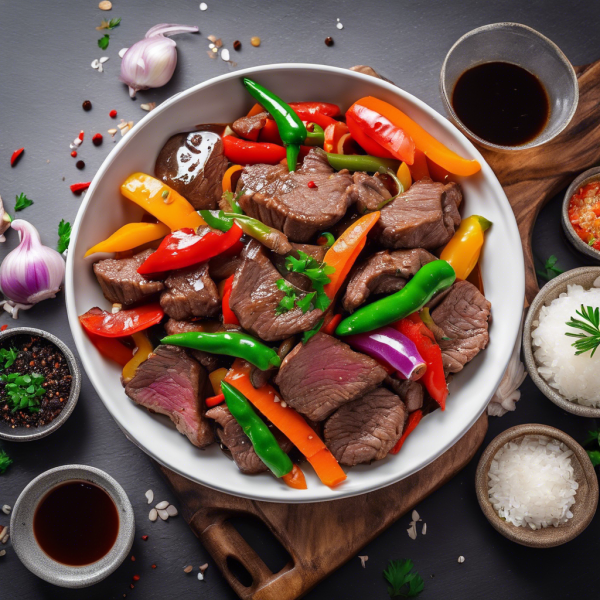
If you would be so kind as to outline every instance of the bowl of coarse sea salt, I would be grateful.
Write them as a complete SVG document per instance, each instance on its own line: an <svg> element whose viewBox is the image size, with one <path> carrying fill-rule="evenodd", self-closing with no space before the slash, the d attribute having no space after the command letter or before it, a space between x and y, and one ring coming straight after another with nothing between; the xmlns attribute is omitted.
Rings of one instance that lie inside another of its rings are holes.
<svg viewBox="0 0 600 600"><path fill-rule="evenodd" d="M523 337L523 346L525 361L529 374L536 385L551 401L570 413L591 418L600 418L600 349L594 351L600 343L600 267L583 267L566 272L547 283L540 291L531 305L525 323Z"/></svg>
<svg viewBox="0 0 600 600"><path fill-rule="evenodd" d="M495 438L485 450L477 467L476 488L478 501L485 515L495 529L510 540L529 547L546 548L560 545L573 539L589 525L597 509L599 492L597 478L592 464L586 452L579 444L564 432L546 425L528 424L516 426L505 431Z"/></svg>

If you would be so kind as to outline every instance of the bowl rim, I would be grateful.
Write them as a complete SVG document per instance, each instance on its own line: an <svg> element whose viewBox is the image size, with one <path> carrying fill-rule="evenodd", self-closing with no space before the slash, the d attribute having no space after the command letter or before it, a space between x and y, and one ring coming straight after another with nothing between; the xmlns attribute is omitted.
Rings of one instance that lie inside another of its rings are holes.
<svg viewBox="0 0 600 600"><path fill-rule="evenodd" d="M575 194L578 188L592 181L600 181L600 166L596 166L585 171L575 178L566 190L562 205L561 218L563 229L572 245L579 251L600 261L600 251L590 246L579 237L575 231L570 221L568 211L571 197Z"/></svg>
<svg viewBox="0 0 600 600"><path fill-rule="evenodd" d="M34 441L45 437L60 428L66 421L74 410L79 398L81 387L81 372L75 356L68 346L56 336L46 331L37 328L27 327L14 327L6 330L0 333L0 345L7 339L16 335L34 335L42 337L55 345L62 353L65 357L72 377L70 394L66 404L57 417L47 424L43 426L36 428L30 433L23 435L18 435L12 434L4 430L3 423L0 423L0 439L13 442L23 442Z"/></svg>
<svg viewBox="0 0 600 600"><path fill-rule="evenodd" d="M548 143L559 135L570 123L576 111L579 100L579 88L577 75L571 63L559 47L550 39L538 31L524 24L513 22L499 22L478 27L467 32L456 41L449 50L444 59L440 73L439 85L444 106L457 127L467 136L485 148L502 152L516 152L533 148ZM521 29L540 39L553 49L559 60L569 71L573 85L574 99L568 116L554 134L544 141L540 141L541 133L529 142L518 146L509 146L492 143L474 134L462 121L456 114L452 106L451 100L452 90L447 90L445 80L446 69L449 58L457 47L468 38L476 34L503 28L514 28Z"/></svg>
<svg viewBox="0 0 600 600"><path fill-rule="evenodd" d="M532 344L532 333L533 322L537 317L541 308L545 303L547 296L558 288L564 287L565 291L568 284L573 283L582 275L594 272L600 277L600 266L588 266L574 269L561 274L544 285L534 299L528 310L523 332L523 349L526 367L531 378L542 393L555 404L569 413L579 416L591 418L600 418L600 408L584 406L567 400L548 384L538 372Z"/></svg>
<svg viewBox="0 0 600 600"><path fill-rule="evenodd" d="M313 71L340 75L376 85L410 103L462 142L468 150L482 165L482 174L502 200L502 204L511 220L510 232L518 239L518 230L515 219L505 194L495 175L477 147L453 124L423 101L395 85L380 79L344 68L308 63L279 63L252 67L224 74L207 80L178 93L168 99L138 122L128 136L123 137L106 158L98 170L78 211L73 227L72 240L76 240L86 211L98 183L114 160L118 158L121 152L134 137L135 133L182 98L228 79L236 79L253 74L287 71ZM192 481L224 493L255 500L291 504L301 504L334 500L355 496L386 487L421 470L450 448L479 418L493 394L493 389L479 411L469 420L465 420L460 433L451 443L444 444L437 453L424 459L416 466L404 472L402 476L390 475L371 485L357 490L312 490L310 494L296 496L272 493L265 494L249 489L238 491L221 483L202 481L192 477L176 464L167 464L158 454L147 447L113 414L112 406L103 400L103 395L99 393L92 361L83 346L84 342L76 310L74 283L74 255L70 252L67 259L65 291L70 328L83 364L94 387L107 409L126 436L149 456L165 467ZM500 382L518 336L523 303L525 298L524 265L520 243L521 259L516 266L513 297L515 310L518 304L519 318L504 328L510 331L504 335L504 341L510 348L506 355L506 364L498 373L496 380L491 383L496 389Z"/></svg>
<svg viewBox="0 0 600 600"><path fill-rule="evenodd" d="M517 425L502 432L491 441L484 451L477 466L475 478L476 495L480 508L492 526L507 539L522 545L537 548L546 548L561 545L573 539L585 530L592 520L597 510L599 494L598 479L591 461L586 452L580 444L570 436L561 430L544 424L529 423ZM570 527L545 528L554 532L563 531L563 536L557 536L551 544L546 540L540 541L538 533L544 529L533 530L527 527L518 527L500 518L490 502L488 494L488 474L491 463L498 451L510 441L526 435L541 435L558 440L566 445L573 453L581 467L590 492L590 496L583 512L577 519L573 517Z"/></svg>

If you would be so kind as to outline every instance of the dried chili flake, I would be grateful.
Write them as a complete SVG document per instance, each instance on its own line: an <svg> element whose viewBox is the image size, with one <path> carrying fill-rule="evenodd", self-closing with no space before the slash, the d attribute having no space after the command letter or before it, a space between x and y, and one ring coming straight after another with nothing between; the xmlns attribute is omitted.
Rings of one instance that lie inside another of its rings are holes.
<svg viewBox="0 0 600 600"><path fill-rule="evenodd" d="M78 139L82 141L84 140L84 132L85 131L81 130L78 136Z"/></svg>
<svg viewBox="0 0 600 600"><path fill-rule="evenodd" d="M134 555L131 556L131 561L135 562L135 560L136 560Z"/></svg>
<svg viewBox="0 0 600 600"><path fill-rule="evenodd" d="M24 152L24 148L20 148L14 152L13 153L10 160L11 167L14 167L19 160L21 156L22 156Z"/></svg>
<svg viewBox="0 0 600 600"><path fill-rule="evenodd" d="M5 324L0 327L0 331L4 331L9 327L7 326L9 325Z"/></svg>
<svg viewBox="0 0 600 600"><path fill-rule="evenodd" d="M156 564L152 564L151 567L152 569L156 569L157 567L157 565Z"/></svg>
<svg viewBox="0 0 600 600"><path fill-rule="evenodd" d="M309 181L307 185L308 185L308 187L312 189L317 188L317 185L313 182L315 181Z"/></svg>
<svg viewBox="0 0 600 600"><path fill-rule="evenodd" d="M147 541L148 539L148 535L143 535L142 538L143 541Z"/></svg>
<svg viewBox="0 0 600 600"><path fill-rule="evenodd" d="M76 158L77 156L77 151L73 150L71 153L71 157Z"/></svg>
<svg viewBox="0 0 600 600"><path fill-rule="evenodd" d="M91 182L81 182L83 183L78 183L70 185L70 188L73 193L78 194L89 188Z"/></svg>
<svg viewBox="0 0 600 600"><path fill-rule="evenodd" d="M135 581L139 581L140 580L140 576L136 574L136 575L133 576L133 580Z"/></svg>

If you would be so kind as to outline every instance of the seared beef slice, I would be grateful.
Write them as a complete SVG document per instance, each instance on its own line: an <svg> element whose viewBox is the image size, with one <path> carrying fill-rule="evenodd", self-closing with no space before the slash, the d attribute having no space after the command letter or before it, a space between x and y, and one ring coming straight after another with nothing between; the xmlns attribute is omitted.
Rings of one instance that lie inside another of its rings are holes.
<svg viewBox="0 0 600 600"><path fill-rule="evenodd" d="M275 381L285 401L296 410L314 421L321 421L341 406L365 394L380 384L386 376L385 370L373 359L363 354L354 351L346 344L331 336L318 332L305 344L299 343L284 360Z"/></svg>
<svg viewBox="0 0 600 600"><path fill-rule="evenodd" d="M406 416L406 408L400 398L385 388L377 388L364 396L341 407L326 421L324 431L325 443L340 464L350 466L384 458L401 436Z"/></svg>
<svg viewBox="0 0 600 600"><path fill-rule="evenodd" d="M212 429L203 414L204 406L202 392L205 388L207 380L206 371L180 347L165 345L159 345L154 354L139 366L135 376L126 386L125 392L132 400L154 412L166 415L172 420L178 430L188 438L193 445L203 448L214 441Z"/></svg>
<svg viewBox="0 0 600 600"><path fill-rule="evenodd" d="M404 380L399 380L394 376L388 375L385 380L385 384L395 393L399 396L406 406L408 413L410 413L422 408L424 399L424 392L422 384L418 381Z"/></svg>
<svg viewBox="0 0 600 600"><path fill-rule="evenodd" d="M231 127L236 134L245 139L256 141L258 137L258 134L265 125L269 116L267 112L262 112L249 117L247 116L239 118L233 123Z"/></svg>
<svg viewBox="0 0 600 600"><path fill-rule="evenodd" d="M171 187L187 199L195 209L216 209L222 193L222 179L228 163L224 155L223 146L220 136L213 132L202 131L176 134L167 141L158 155L155 166L155 174L157 178Z"/></svg>
<svg viewBox="0 0 600 600"><path fill-rule="evenodd" d="M409 278L413 276L423 265L435 260L435 256L423 249L418 248L413 250L383 251L374 254L352 271L343 301L343 308L351 313L367 300L370 294L390 294L403 288Z"/></svg>
<svg viewBox="0 0 600 600"><path fill-rule="evenodd" d="M453 182L446 185L423 179L413 184L409 189L382 209L380 219L374 227L373 232L378 242L388 248L423 248L432 250L444 245L450 240L461 221L458 208L462 199L462 194L459 185Z"/></svg>
<svg viewBox="0 0 600 600"><path fill-rule="evenodd" d="M239 200L240 205L247 214L285 233L290 241L305 242L311 239L316 233L325 231L343 217L352 200L352 196L349 189L353 180L347 171L334 172L327 160L325 153L319 149L312 149L305 158L302 166L296 172L289 172L286 166L261 164L245 167L238 183L238 191L243 189L244 193ZM308 187L308 181L314 181L315 187Z"/></svg>
<svg viewBox="0 0 600 600"><path fill-rule="evenodd" d="M148 280L136 271L146 259L153 253L153 249L148 249L129 258L101 260L92 266L105 297L112 303L118 303L127 306L148 298L164 289L163 282Z"/></svg>
<svg viewBox="0 0 600 600"><path fill-rule="evenodd" d="M209 317L216 316L220 310L220 301L217 287L209 275L208 263L204 262L184 269L173 271L165 281L166 290L161 294L160 302L161 306L167 315L176 320L183 320L195 317Z"/></svg>
<svg viewBox="0 0 600 600"><path fill-rule="evenodd" d="M322 317L322 310L313 310L303 314L299 307L277 316L276 309L284 294L277 287L276 282L282 278L269 259L263 246L259 243L253 240L246 247L242 253L243 259L241 266L237 269L233 283L229 304L244 329L266 341L282 340L292 335L312 329Z"/></svg>
<svg viewBox="0 0 600 600"><path fill-rule="evenodd" d="M457 373L483 349L487 346L489 340L488 327L491 305L474 285L466 281L458 281L451 287L450 291L443 300L431 314L433 321L442 329L449 340L440 340L439 344L442 350L444 368L447 373Z"/></svg>

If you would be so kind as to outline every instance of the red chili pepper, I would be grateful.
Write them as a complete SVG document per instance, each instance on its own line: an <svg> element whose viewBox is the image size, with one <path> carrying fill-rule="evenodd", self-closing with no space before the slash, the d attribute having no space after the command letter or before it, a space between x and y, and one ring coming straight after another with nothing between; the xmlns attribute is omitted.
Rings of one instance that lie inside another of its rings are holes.
<svg viewBox="0 0 600 600"><path fill-rule="evenodd" d="M333 335L337 326L340 322L342 318L342 314L335 314L331 319L321 330L324 334L325 333L329 335Z"/></svg>
<svg viewBox="0 0 600 600"><path fill-rule="evenodd" d="M235 314L230 307L229 302L232 290L232 286L234 278L234 275L232 275L224 282L222 303L223 323L226 324L238 325L240 324Z"/></svg>
<svg viewBox="0 0 600 600"><path fill-rule="evenodd" d="M78 137L82 142L84 139L84 132L85 131L81 130L78 136Z"/></svg>
<svg viewBox="0 0 600 600"><path fill-rule="evenodd" d="M222 138L225 156L232 162L236 164L246 165L253 164L276 164L286 157L286 152L285 147L269 143L252 142L239 139L232 136L225 136Z"/></svg>
<svg viewBox="0 0 600 600"><path fill-rule="evenodd" d="M5 324L0 327L0 331L4 331L9 327L7 326L9 325Z"/></svg>
<svg viewBox="0 0 600 600"><path fill-rule="evenodd" d="M91 182L81 182L83 183L78 183L70 185L70 188L73 193L78 194L85 190L89 188Z"/></svg>
<svg viewBox="0 0 600 600"><path fill-rule="evenodd" d="M116 118L117 116L117 111L113 109L109 112L109 116L112 118Z"/></svg>
<svg viewBox="0 0 600 600"><path fill-rule="evenodd" d="M111 313L100 309L96 307L90 310L79 318L81 324L87 332L103 337L114 338L128 336L148 328L160 322L164 316L164 312L158 303L152 303L135 308L122 310L116 313Z"/></svg>
<svg viewBox="0 0 600 600"><path fill-rule="evenodd" d="M311 123L315 123L320 126L324 129L330 125L334 124L338 121L326 115L301 108L302 107L296 108L292 107L292 108L299 118L303 121Z"/></svg>
<svg viewBox="0 0 600 600"><path fill-rule="evenodd" d="M353 119L351 114L347 112L346 119L346 123L349 129L351 135L354 140L367 154L382 158L394 158L391 153L384 148L365 134L360 127L357 122Z"/></svg>
<svg viewBox="0 0 600 600"><path fill-rule="evenodd" d="M71 157L75 158L76 156L77 158L77 151L73 150L71 153Z"/></svg>
<svg viewBox="0 0 600 600"><path fill-rule="evenodd" d="M324 115L330 117L335 117L341 114L340 108L336 104L321 102L294 102L288 104L294 111L299 110L306 112L312 115L317 114Z"/></svg>
<svg viewBox="0 0 600 600"><path fill-rule="evenodd" d="M280 137L278 128L276 122L272 119L267 119L265 126L261 129L258 138L261 143L272 143L282 145L281 137Z"/></svg>
<svg viewBox="0 0 600 600"><path fill-rule="evenodd" d="M14 152L13 153L10 160L11 167L14 167L24 152L24 148L20 148Z"/></svg>
<svg viewBox="0 0 600 600"><path fill-rule="evenodd" d="M435 342L435 338L432 332L422 321L420 317L416 312L392 325L416 344L417 349L427 364L427 369L421 380L424 384L427 390L434 400L438 403L442 410L445 410L445 402L448 395L447 383L445 377L441 349L439 345Z"/></svg>
<svg viewBox="0 0 600 600"><path fill-rule="evenodd" d="M205 404L207 408L211 408L218 405L224 401L225 400L224 395L223 393L205 399Z"/></svg>
<svg viewBox="0 0 600 600"><path fill-rule="evenodd" d="M239 241L243 233L237 222L225 234L215 231L210 231L201 236L197 235L193 229L187 228L176 231L165 237L156 251L148 257L144 263L138 268L138 273L143 275L184 268L207 260L224 252Z"/></svg>
<svg viewBox="0 0 600 600"><path fill-rule="evenodd" d="M398 453L405 441L408 436L416 427L422 418L423 416L422 410L418 409L409 414L406 424L405 428L401 437L389 453L394 455Z"/></svg>
<svg viewBox="0 0 600 600"><path fill-rule="evenodd" d="M119 339L104 337L91 332L86 329L86 333L92 343L103 356L115 362L123 367L133 358L133 350L124 345Z"/></svg>

